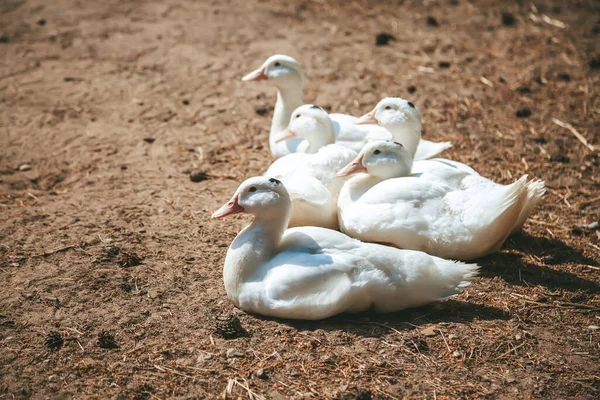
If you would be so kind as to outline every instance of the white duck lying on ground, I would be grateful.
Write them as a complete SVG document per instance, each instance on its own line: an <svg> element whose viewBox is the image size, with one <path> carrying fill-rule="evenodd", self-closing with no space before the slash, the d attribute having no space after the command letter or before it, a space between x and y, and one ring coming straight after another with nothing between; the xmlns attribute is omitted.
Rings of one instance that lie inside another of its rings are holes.
<svg viewBox="0 0 600 400"><path fill-rule="evenodd" d="M413 156L415 147L419 141L421 130L421 118L418 109L411 103L401 98L388 97L381 100L372 111L358 118L355 123L360 124L364 123L369 124L376 123L390 131L394 137L394 141L403 144ZM412 169L412 174L420 174L427 173L429 177L436 176L445 183L461 189L462 178L467 175L455 174L449 167L473 175L480 175L474 170L465 164L451 160L439 158L434 159L414 161ZM545 192L545 186L543 181L535 180L527 183L527 199L520 216L513 228L513 232L519 231L530 213L541 200Z"/></svg>
<svg viewBox="0 0 600 400"><path fill-rule="evenodd" d="M353 162L339 172L338 177L363 172L347 181L341 191L338 201L340 227L343 232L358 239L369 242L388 243L400 248L423 251L439 257L463 260L469 260L481 257L499 249L518 221L527 199L527 175L510 185L500 185L478 175L470 174L445 165L446 180L460 182L460 189L448 184L440 178L439 169L433 176L426 173L411 176L412 158L409 151L403 145L389 141L375 141L367 144Z"/></svg>
<svg viewBox="0 0 600 400"><path fill-rule="evenodd" d="M284 143L275 143L275 138L286 129L293 111L303 104L304 73L298 61L291 57L284 55L275 55L268 58L261 67L243 77L242 81L250 81L269 80L277 87L278 93L271 126L269 142L272 155L276 158L295 152L300 142L299 140L291 140ZM356 151L360 150L367 141L377 139L390 139L389 132L376 125L356 126L352 122L357 118L344 114L329 114L334 124L335 142L350 147ZM415 159L425 159L433 156L451 147L450 141L438 143L422 140L417 146Z"/></svg>
<svg viewBox="0 0 600 400"><path fill-rule="evenodd" d="M347 147L334 143L333 125L326 112L318 106L310 105L304 105L294 111L289 126L275 142L297 138L302 140L297 149L300 153L291 153L276 160L263 175L269 177L273 177L282 180L289 192L292 202L292 212L289 226L316 226L334 229L338 229L337 200L342 185L348 179L336 176L337 171L346 165L356 156L356 152Z"/></svg>
<svg viewBox="0 0 600 400"><path fill-rule="evenodd" d="M214 219L242 212L253 214L254 220L237 235L227 252L223 273L226 293L236 306L247 311L273 317L316 320L326 318L342 312L359 312L373 308L377 312L390 312L423 305L457 294L468 285L477 272L478 265L449 261L419 252L360 242L336 231L314 227L306 227L287 229L291 206L289 195L282 183L272 178L254 177L243 182L229 201L213 214Z"/></svg>

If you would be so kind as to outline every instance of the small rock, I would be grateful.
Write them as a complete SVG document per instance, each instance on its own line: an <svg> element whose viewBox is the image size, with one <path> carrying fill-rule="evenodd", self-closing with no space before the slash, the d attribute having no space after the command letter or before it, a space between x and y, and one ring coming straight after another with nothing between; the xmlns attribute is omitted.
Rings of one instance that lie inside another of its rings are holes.
<svg viewBox="0 0 600 400"><path fill-rule="evenodd" d="M190 180L193 182L201 182L205 180L209 179L207 173L202 171L195 171L190 174Z"/></svg>
<svg viewBox="0 0 600 400"><path fill-rule="evenodd" d="M105 349L116 349L120 347L116 341L115 339L115 335L106 331L102 331L99 335L98 340L98 346Z"/></svg>
<svg viewBox="0 0 600 400"><path fill-rule="evenodd" d="M212 354L210 353L206 353L204 352L200 354L197 359L197 362L202 362L207 361L212 359Z"/></svg>
<svg viewBox="0 0 600 400"><path fill-rule="evenodd" d="M515 113L515 114L517 118L526 118L530 117L532 113L530 109L528 108L524 108L519 110Z"/></svg>
<svg viewBox="0 0 600 400"><path fill-rule="evenodd" d="M361 390L356 396L356 400L371 400L372 398L372 394L370 391L366 390Z"/></svg>
<svg viewBox="0 0 600 400"><path fill-rule="evenodd" d="M59 332L54 331L50 331L47 335L45 341L45 346L52 351L56 351L62 348L63 344L64 344L64 340Z"/></svg>
<svg viewBox="0 0 600 400"><path fill-rule="evenodd" d="M256 114L260 116L263 116L267 114L268 113L268 109L265 107L259 107L255 109Z"/></svg>
<svg viewBox="0 0 600 400"><path fill-rule="evenodd" d="M132 252L127 252L123 251L119 254L117 262L124 268L128 268L133 266L137 266L141 264L141 259L136 253Z"/></svg>
<svg viewBox="0 0 600 400"><path fill-rule="evenodd" d="M268 379L269 377L266 370L263 368L259 368L255 373L256 377L257 377L260 379Z"/></svg>
<svg viewBox="0 0 600 400"><path fill-rule="evenodd" d="M392 35L384 32L376 35L376 46L384 46L388 45L390 41L393 41L397 39Z"/></svg>
<svg viewBox="0 0 600 400"><path fill-rule="evenodd" d="M420 331L421 334L427 337L432 337L437 336L437 331L436 333L435 327L431 326L432 327L428 327Z"/></svg>
<svg viewBox="0 0 600 400"><path fill-rule="evenodd" d="M595 325L591 325L587 327L589 328L587 329L594 330L600 330L600 326Z"/></svg>
<svg viewBox="0 0 600 400"><path fill-rule="evenodd" d="M234 348L228 348L226 352L226 357L229 358L239 358L244 357L244 354Z"/></svg>
<svg viewBox="0 0 600 400"><path fill-rule="evenodd" d="M450 62L444 61L440 61L438 64L439 67L445 69L450 68L451 64Z"/></svg>
<svg viewBox="0 0 600 400"><path fill-rule="evenodd" d="M522 339L522 336L520 334L516 334L518 335L515 335L515 340L517 340L517 341Z"/></svg>
<svg viewBox="0 0 600 400"><path fill-rule="evenodd" d="M428 16L426 20L427 24L430 26L434 27L438 27L439 25L437 19L432 16Z"/></svg>
<svg viewBox="0 0 600 400"><path fill-rule="evenodd" d="M149 137L142 139L146 142L151 144L151 143L155 142L155 138Z"/></svg>
<svg viewBox="0 0 600 400"><path fill-rule="evenodd" d="M215 322L215 333L219 335L225 339L233 339L241 337L245 337L250 336L246 329L242 326L241 322L237 316L224 316L226 317L218 318Z"/></svg>
<svg viewBox="0 0 600 400"><path fill-rule="evenodd" d="M600 224L600 222L598 221L587 224L579 224L578 226L586 229L593 230L598 229Z"/></svg>
<svg viewBox="0 0 600 400"><path fill-rule="evenodd" d="M456 358L457 358L461 357L461 353L457 350L455 350L452 355Z"/></svg>
<svg viewBox="0 0 600 400"><path fill-rule="evenodd" d="M509 12L502 12L501 21L502 19L502 24L505 26L515 26L516 24L516 20L513 14Z"/></svg>
<svg viewBox="0 0 600 400"><path fill-rule="evenodd" d="M18 167L19 171L23 172L30 171L32 168L33 167L29 164L23 164Z"/></svg>
<svg viewBox="0 0 600 400"><path fill-rule="evenodd" d="M563 81L565 82L569 82L571 79L569 74L568 73L560 72L562 73L558 73L557 78L558 76L558 79Z"/></svg>

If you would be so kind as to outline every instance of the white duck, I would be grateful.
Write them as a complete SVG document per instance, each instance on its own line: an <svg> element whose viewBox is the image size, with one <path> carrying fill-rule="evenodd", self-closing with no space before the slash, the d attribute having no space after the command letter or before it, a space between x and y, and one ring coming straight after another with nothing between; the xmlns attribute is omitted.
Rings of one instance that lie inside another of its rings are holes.
<svg viewBox="0 0 600 400"><path fill-rule="evenodd" d="M309 227L286 229L291 209L290 198L283 184L273 178L255 177L243 182L229 201L213 214L214 219L242 212L250 213L255 219L237 235L227 252L223 271L225 288L229 299L238 307L246 311L273 317L316 320L325 318L344 312L359 312L373 308L377 312L390 312L423 305L457 294L468 285L477 272L478 265L449 261L419 252L360 242L339 232L323 228Z"/></svg>
<svg viewBox="0 0 600 400"><path fill-rule="evenodd" d="M346 165L356 156L356 152L347 147L334 143L333 125L326 112L318 106L310 105L304 105L294 111L289 126L275 142L297 138L303 140L297 147L298 153L291 153L276 160L263 175L282 180L289 192L292 202L292 212L289 226L317 226L334 229L338 229L337 210L337 199L342 186L348 178L336 177L337 171Z"/></svg>
<svg viewBox="0 0 600 400"><path fill-rule="evenodd" d="M390 131L394 141L403 144L409 151L413 155L421 133L421 119L419 111L413 104L402 98L387 97L381 100L372 111L358 118L356 124L371 124L376 123ZM429 177L438 176L444 183L460 187L463 175L455 174L448 166L471 175L479 175L474 169L465 164L451 160L439 158L434 159L414 161L412 169L412 174L420 174L427 173ZM527 182L527 199L518 220L513 228L513 232L519 231L533 209L541 200L545 192L544 181L534 180Z"/></svg>
<svg viewBox="0 0 600 400"><path fill-rule="evenodd" d="M287 126L293 111L303 103L303 90L305 77L301 66L298 61L291 57L284 55L275 55L268 58L261 67L243 77L242 81L250 81L269 80L277 87L278 91L270 133L269 143L272 155L276 158L295 152L301 141L291 140L284 143L275 143L275 139ZM344 114L330 114L334 127L336 142L352 148L357 152L368 140L381 139L389 139L389 132L376 125L356 126L352 122L357 118ZM431 157L452 146L449 142L438 143L422 140L418 145L418 149L414 159L423 159Z"/></svg>
<svg viewBox="0 0 600 400"><path fill-rule="evenodd" d="M340 226L343 232L364 241L372 242L389 243L400 248L423 251L439 257L466 260L479 258L499 249L517 221L527 198L526 176L507 186L497 184L483 177L466 173L446 165L446 179L451 180L453 175L462 181L459 189L440 180L438 174L431 180L426 172L419 176L410 176L412 161L411 153L403 145L389 141L373 141L366 145L354 161L339 172L338 177L363 172L349 180L343 187L338 200Z"/></svg>

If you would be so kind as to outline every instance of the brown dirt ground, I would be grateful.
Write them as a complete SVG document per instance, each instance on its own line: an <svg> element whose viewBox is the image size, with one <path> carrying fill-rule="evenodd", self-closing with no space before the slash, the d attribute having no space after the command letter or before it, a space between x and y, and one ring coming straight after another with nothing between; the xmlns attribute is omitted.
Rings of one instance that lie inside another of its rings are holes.
<svg viewBox="0 0 600 400"><path fill-rule="evenodd" d="M600 173L598 153L586 148L570 130L553 123L553 117L570 125L598 148L600 125L600 3L594 0L536 1L537 11L526 1L500 3L480 0L398 1L158 1L4 0L0 2L0 286L0 398L250 398L249 391L269 399L285 398L552 399L598 399L600 393L600 304L600 230L581 226L600 220ZM301 59L309 77L305 99L339 112L365 113L384 95L406 96L422 109L427 139L453 141L455 147L444 156L469 163L486 176L508 183L524 173L546 180L550 191L521 234L510 238L501 252L481 260L482 275L464 294L439 304L389 315L355 314L318 322L293 322L261 318L236 310L226 298L220 273L228 244L248 219L240 216L222 222L209 220L210 212L227 200L242 179L261 173L270 163L267 141L275 90L262 84L243 84L239 78L279 51ZM225 328L237 333L230 317L237 317L249 335L226 340L221 336ZM375 35L384 31L396 37L387 46L375 47ZM205 172L208 179L194 184L189 171ZM515 113L529 108L531 116L518 118Z"/></svg>

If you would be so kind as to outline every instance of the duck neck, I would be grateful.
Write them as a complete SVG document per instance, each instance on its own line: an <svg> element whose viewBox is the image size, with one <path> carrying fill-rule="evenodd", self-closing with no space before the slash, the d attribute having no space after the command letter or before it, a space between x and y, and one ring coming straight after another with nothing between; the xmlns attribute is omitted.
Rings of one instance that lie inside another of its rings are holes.
<svg viewBox="0 0 600 400"><path fill-rule="evenodd" d="M355 202L359 200L366 192L374 186L381 182L385 180L385 179L366 173L362 173L351 178L343 187L340 197L344 201Z"/></svg>
<svg viewBox="0 0 600 400"><path fill-rule="evenodd" d="M321 148L328 145L335 143L335 135L332 121L329 120L318 124L320 124L322 128L319 132L308 140L308 147L305 153L310 153L314 154Z"/></svg>
<svg viewBox="0 0 600 400"><path fill-rule="evenodd" d="M391 133L393 141L404 145L414 158L418 146L421 139L421 128L409 125L401 124L391 124L384 127Z"/></svg>
<svg viewBox="0 0 600 400"><path fill-rule="evenodd" d="M273 118L270 133L270 137L272 138L277 134L286 129L290 121L291 115L295 109L303 105L303 94L302 96L303 87L299 85L297 86L293 86L282 88L278 88L277 99L275 106Z"/></svg>
<svg viewBox="0 0 600 400"><path fill-rule="evenodd" d="M268 220L256 219L239 233L232 243L227 253L223 272L225 288L229 298L237 305L240 291L242 283L247 281L250 276L267 261L275 255L283 234L287 226L289 219L289 212L286 218L273 218Z"/></svg>

